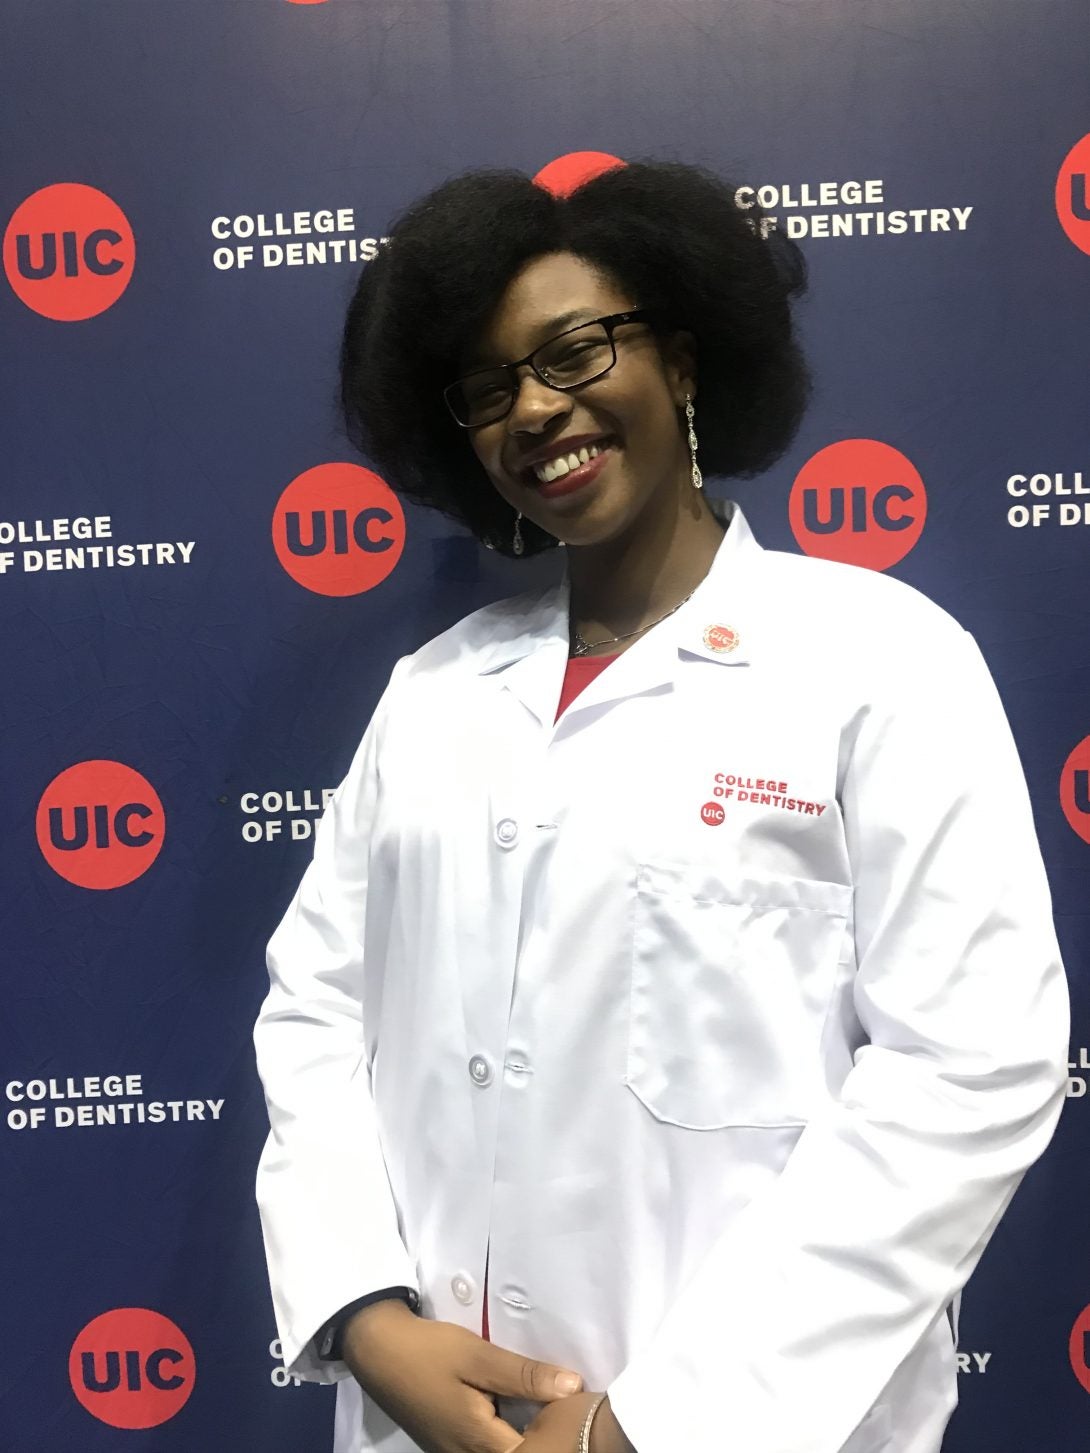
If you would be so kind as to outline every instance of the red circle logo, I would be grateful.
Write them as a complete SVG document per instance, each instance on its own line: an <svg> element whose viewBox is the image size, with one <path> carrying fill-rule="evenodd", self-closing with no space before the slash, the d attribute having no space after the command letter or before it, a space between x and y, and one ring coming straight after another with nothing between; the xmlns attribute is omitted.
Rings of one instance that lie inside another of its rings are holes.
<svg viewBox="0 0 1090 1453"><path fill-rule="evenodd" d="M725 811L721 804L710 801L702 805L700 812L701 819L706 825L713 826L721 825L725 819Z"/></svg>
<svg viewBox="0 0 1090 1453"><path fill-rule="evenodd" d="M1060 785L1060 801L1065 816L1070 826L1085 842L1090 843L1090 736L1086 736L1070 753L1061 772Z"/></svg>
<svg viewBox="0 0 1090 1453"><path fill-rule="evenodd" d="M156 1311L140 1308L123 1308L105 1312L88 1323L75 1338L69 1357L69 1375L73 1393L85 1409L102 1422L123 1429L145 1429L158 1426L176 1415L191 1395L195 1380L195 1357L188 1339L176 1324Z"/></svg>
<svg viewBox="0 0 1090 1453"><path fill-rule="evenodd" d="M1069 240L1084 253L1090 254L1090 132L1075 144L1065 158L1060 168L1055 188L1055 204L1060 223Z"/></svg>
<svg viewBox="0 0 1090 1453"><path fill-rule="evenodd" d="M150 868L162 846L165 829L165 813L157 792L140 773L121 763L108 760L91 760L72 765L52 780L39 801L36 818L37 841L45 860L62 877L78 886L94 889L113 889L132 882Z"/></svg>
<svg viewBox="0 0 1090 1453"><path fill-rule="evenodd" d="M272 527L274 548L284 570L306 589L332 597L360 594L380 584L396 568L404 546L406 529L403 509L396 495L377 474L354 464L334 463L313 467L294 479L281 494L274 513Z"/></svg>
<svg viewBox="0 0 1090 1453"><path fill-rule="evenodd" d="M117 302L132 277L136 246L132 229L121 208L106 193L79 183L61 183L44 187L24 200L12 215L3 240L3 264L10 286L25 305L45 317L64 322L85 320L101 313Z"/></svg>
<svg viewBox="0 0 1090 1453"><path fill-rule="evenodd" d="M1073 1372L1084 1389L1090 1394L1090 1304L1078 1316L1072 1329L1069 1344L1069 1356Z"/></svg>
<svg viewBox="0 0 1090 1453"><path fill-rule="evenodd" d="M704 644L710 649L720 653L727 653L736 649L740 640L739 633L729 626L721 625L711 625L706 628L703 634Z"/></svg>
<svg viewBox="0 0 1090 1453"><path fill-rule="evenodd" d="M540 169L533 179L535 183L558 198L567 197L581 186L606 171L626 165L624 160L611 154L594 151L580 151L566 154L556 158Z"/></svg>
<svg viewBox="0 0 1090 1453"><path fill-rule="evenodd" d="M872 439L848 439L824 447L809 459L794 480L789 503L789 522L799 546L807 555L883 570L903 559L917 543L923 530L927 511L926 491L920 475L908 459L892 446Z"/></svg>

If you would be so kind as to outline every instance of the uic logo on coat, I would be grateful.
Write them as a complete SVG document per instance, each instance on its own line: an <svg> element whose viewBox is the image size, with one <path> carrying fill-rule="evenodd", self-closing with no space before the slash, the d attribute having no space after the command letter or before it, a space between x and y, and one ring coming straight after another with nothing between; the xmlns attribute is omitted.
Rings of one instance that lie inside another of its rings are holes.
<svg viewBox="0 0 1090 1453"><path fill-rule="evenodd" d="M738 632L730 626L719 624L714 624L706 627L702 637L705 647L718 653L728 653L736 650L740 642L740 637Z"/></svg>
<svg viewBox="0 0 1090 1453"><path fill-rule="evenodd" d="M134 881L150 868L161 850L165 832L165 812L157 792L142 774L123 763L97 758L75 764L58 774L43 792L36 813L36 837L43 856L52 869L74 885L92 889L114 889Z"/></svg>
<svg viewBox="0 0 1090 1453"><path fill-rule="evenodd" d="M12 289L26 306L45 317L66 322L86 320L105 311L119 299L132 277L135 258L135 241L131 225L118 204L100 190L78 183L59 183L42 188L25 199L11 217L3 241L3 266Z"/></svg>
<svg viewBox="0 0 1090 1453"><path fill-rule="evenodd" d="M809 555L882 571L899 562L919 541L927 514L926 490L920 474L902 452L883 442L871 439L847 439L825 446L808 460L795 479L789 501L789 522L800 548Z"/></svg>
<svg viewBox="0 0 1090 1453"><path fill-rule="evenodd" d="M160 1313L144 1308L115 1308L96 1317L79 1332L69 1353L69 1376L72 1390L83 1407L100 1421L120 1429L148 1429L159 1425L176 1416L191 1395L195 1380L195 1358L192 1346L177 1324Z"/></svg>
<svg viewBox="0 0 1090 1453"><path fill-rule="evenodd" d="M285 571L305 588L319 594L342 597L369 591L386 579L398 564L405 543L406 527L401 502L381 477L369 470L351 463L328 463L304 471L283 490L273 514L272 534L275 553Z"/></svg>

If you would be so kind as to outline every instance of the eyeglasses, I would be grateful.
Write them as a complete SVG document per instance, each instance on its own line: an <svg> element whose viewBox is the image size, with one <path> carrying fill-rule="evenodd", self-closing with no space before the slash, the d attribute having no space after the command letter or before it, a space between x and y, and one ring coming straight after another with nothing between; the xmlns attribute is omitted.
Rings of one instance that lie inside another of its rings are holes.
<svg viewBox="0 0 1090 1453"><path fill-rule="evenodd" d="M442 393L456 422L462 427L473 428L496 422L505 417L513 407L519 386L519 370L526 365L548 386L561 391L571 390L604 375L616 364L614 330L622 325L646 320L648 310L636 309L607 316L581 324L549 339L521 360L474 371L446 387Z"/></svg>

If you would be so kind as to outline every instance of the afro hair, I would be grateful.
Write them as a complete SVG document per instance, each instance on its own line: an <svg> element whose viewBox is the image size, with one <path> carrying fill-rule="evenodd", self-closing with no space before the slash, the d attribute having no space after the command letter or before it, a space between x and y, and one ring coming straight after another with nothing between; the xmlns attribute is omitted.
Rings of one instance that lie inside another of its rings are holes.
<svg viewBox="0 0 1090 1453"><path fill-rule="evenodd" d="M484 544L509 554L515 512L497 492L443 400L443 388L457 377L464 350L483 330L509 283L527 262L545 254L570 251L629 290L635 304L648 310L659 331L687 330L695 336L700 388L700 462L706 475L753 476L768 468L789 444L800 422L809 392L808 373L793 330L790 300L805 289L805 266L797 246L774 230L764 237L760 211L737 205L734 187L704 168L676 162L635 161L602 172L566 196L555 195L517 170L477 169L452 178L411 205L389 229L389 240L364 268L347 313L341 352L341 399L349 437L396 491L463 524ZM527 555L557 544L553 537L525 519L522 529Z"/></svg>

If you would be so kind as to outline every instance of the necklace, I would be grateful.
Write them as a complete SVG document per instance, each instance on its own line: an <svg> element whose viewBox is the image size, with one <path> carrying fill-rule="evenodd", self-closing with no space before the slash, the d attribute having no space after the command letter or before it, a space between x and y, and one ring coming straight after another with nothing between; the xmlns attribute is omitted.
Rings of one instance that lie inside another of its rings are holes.
<svg viewBox="0 0 1090 1453"><path fill-rule="evenodd" d="M618 643L644 633L663 621L680 609L691 597L695 592L695 587L680 601L654 620L630 632L612 636L588 643L581 635L577 629L573 631L572 655L581 658L591 650L606 644Z"/></svg>

